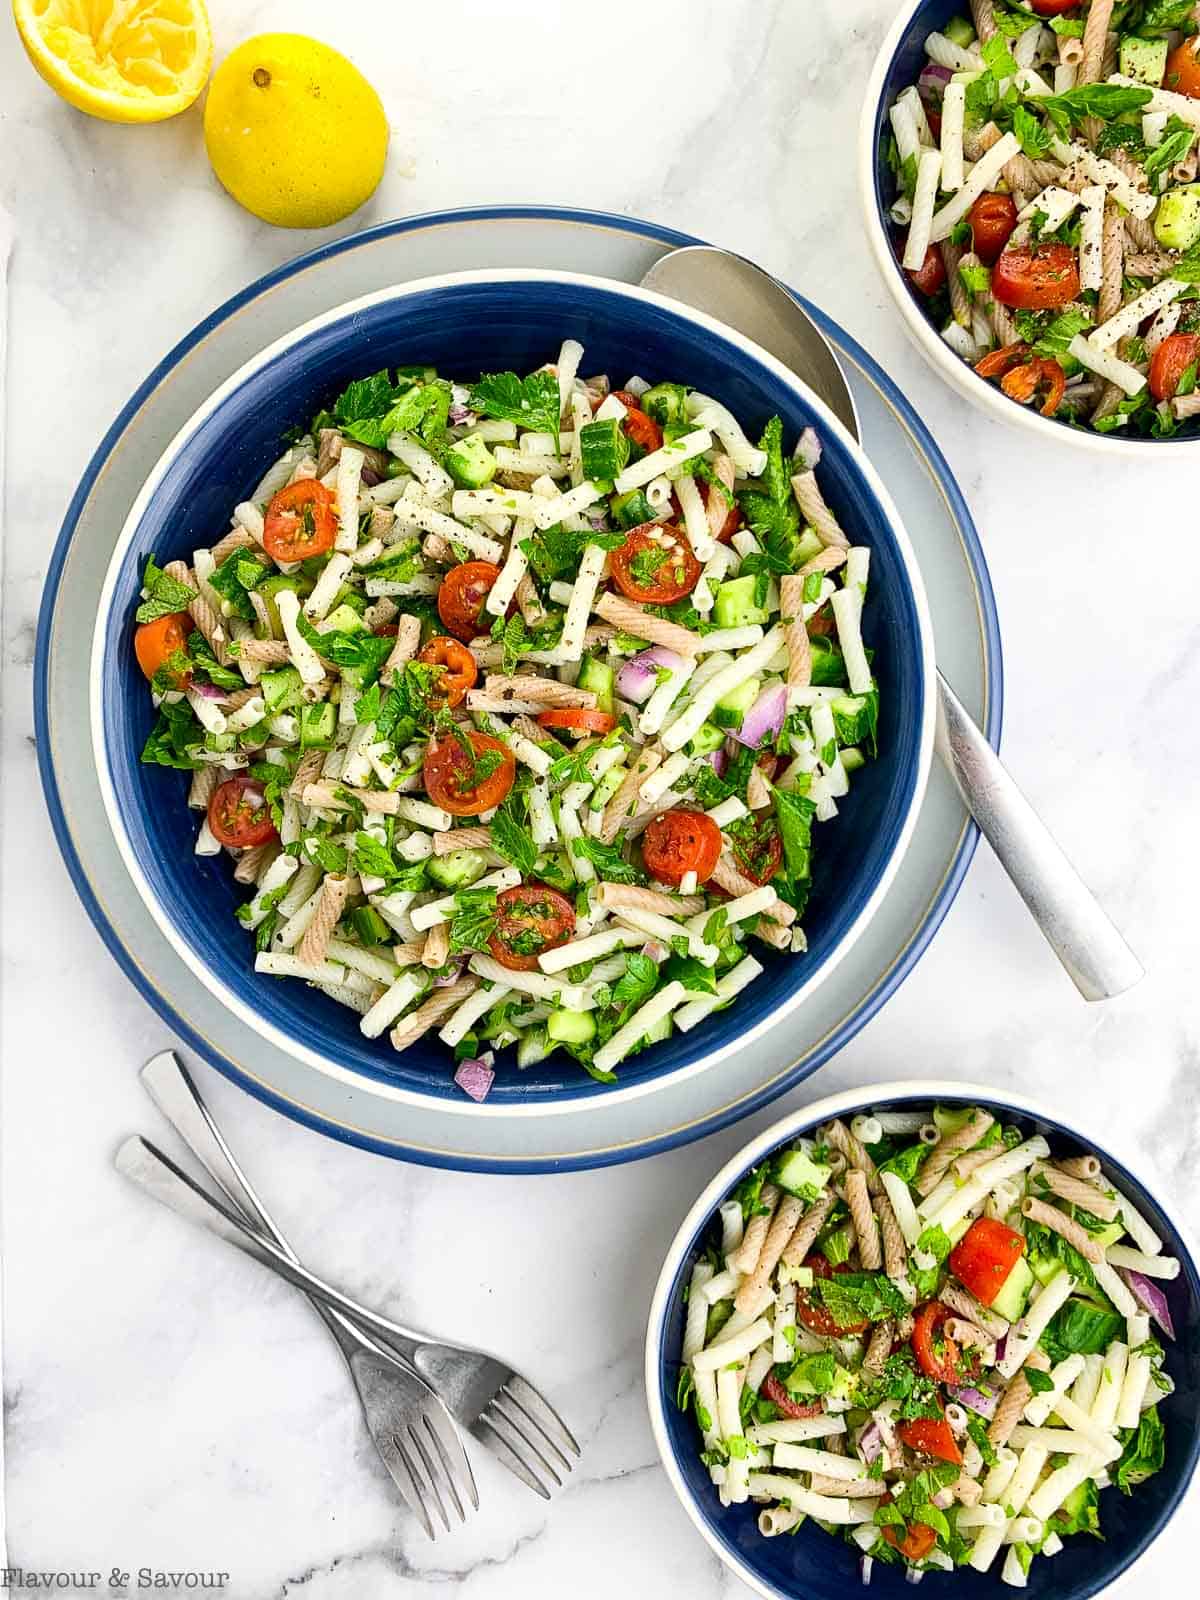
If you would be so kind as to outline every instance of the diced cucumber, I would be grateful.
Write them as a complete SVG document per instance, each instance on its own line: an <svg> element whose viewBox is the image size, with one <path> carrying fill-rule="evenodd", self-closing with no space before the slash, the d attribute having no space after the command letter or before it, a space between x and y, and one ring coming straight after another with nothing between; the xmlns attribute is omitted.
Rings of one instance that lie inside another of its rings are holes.
<svg viewBox="0 0 1200 1600"><path fill-rule="evenodd" d="M641 400L641 409L662 426L687 424L686 398L687 392L684 386L676 383L660 383L647 390Z"/></svg>
<svg viewBox="0 0 1200 1600"><path fill-rule="evenodd" d="M664 1042L673 1033L673 1022L669 1014L658 1020L643 1036L642 1044L649 1045Z"/></svg>
<svg viewBox="0 0 1200 1600"><path fill-rule="evenodd" d="M1154 221L1155 238L1167 249L1188 250L1200 240L1200 184L1192 183L1171 189L1160 199Z"/></svg>
<svg viewBox="0 0 1200 1600"><path fill-rule="evenodd" d="M325 624L327 631L348 632L365 631L365 625L359 613L349 605L341 602L328 614Z"/></svg>
<svg viewBox="0 0 1200 1600"><path fill-rule="evenodd" d="M939 1133L943 1136L957 1132L970 1121L972 1107L953 1109L936 1105L932 1119Z"/></svg>
<svg viewBox="0 0 1200 1600"><path fill-rule="evenodd" d="M948 20L944 25L942 30L945 37L955 44L964 49L972 43L976 37L974 25L965 17L956 15ZM1034 18L1033 23L1038 19Z"/></svg>
<svg viewBox="0 0 1200 1600"><path fill-rule="evenodd" d="M811 680L812 686L831 687L846 686L847 677L843 655L839 647L827 637L817 635L810 638Z"/></svg>
<svg viewBox="0 0 1200 1600"><path fill-rule="evenodd" d="M523 1033L517 1045L516 1056L518 1068L526 1068L536 1065L550 1055L555 1047L554 1043L549 1040L545 1027L531 1027Z"/></svg>
<svg viewBox="0 0 1200 1600"><path fill-rule="evenodd" d="M760 679L752 676L727 692L715 705L712 712L712 721L718 726L724 728L736 728L740 726L744 716L757 699L760 689Z"/></svg>
<svg viewBox="0 0 1200 1600"><path fill-rule="evenodd" d="M636 489L612 498L610 509L618 526L623 529L629 529L654 520L654 511L642 490Z"/></svg>
<svg viewBox="0 0 1200 1600"><path fill-rule="evenodd" d="M864 767L866 759L861 750L855 746L851 746L842 749L841 754L844 771L849 774Z"/></svg>
<svg viewBox="0 0 1200 1600"><path fill-rule="evenodd" d="M259 686L263 694L267 715L272 717L300 703L303 685L299 672L293 667L285 667L263 672L259 681Z"/></svg>
<svg viewBox="0 0 1200 1600"><path fill-rule="evenodd" d="M1130 35L1121 40L1119 54L1119 69L1122 74L1152 88L1162 87L1169 50L1168 40L1164 38L1143 38L1136 35Z"/></svg>
<svg viewBox="0 0 1200 1600"><path fill-rule="evenodd" d="M577 684L578 689L594 692L597 696L596 709L607 714L612 715L614 708L615 675L611 666L587 653L581 663Z"/></svg>
<svg viewBox="0 0 1200 1600"><path fill-rule="evenodd" d="M271 625L272 637L283 638L283 631L277 607L277 595L287 589L302 598L311 593L314 586L313 580L302 575L277 574L263 580L254 591L264 599ZM256 622L255 628L256 634L261 636L263 626Z"/></svg>
<svg viewBox="0 0 1200 1600"><path fill-rule="evenodd" d="M594 789L589 801L589 809L593 811L602 810L620 787L627 773L627 769L624 763L618 762L604 774Z"/></svg>
<svg viewBox="0 0 1200 1600"><path fill-rule="evenodd" d="M355 908L350 914L349 922L363 945L374 946L389 943L396 937L373 906L366 905Z"/></svg>
<svg viewBox="0 0 1200 1600"><path fill-rule="evenodd" d="M720 748L724 744L725 734L723 729L706 720L685 748L690 757L702 757Z"/></svg>
<svg viewBox="0 0 1200 1600"><path fill-rule="evenodd" d="M1010 1322L1016 1322L1024 1312L1030 1289L1034 1281L1034 1274L1024 1257L1019 1257L1014 1263L1000 1289L991 1302L991 1308ZM1061 1270L1061 1262L1055 1261L1055 1270Z"/></svg>
<svg viewBox="0 0 1200 1600"><path fill-rule="evenodd" d="M483 487L494 478L497 468L495 459L484 441L476 435L471 435L449 446L442 458L443 465L460 488L473 489Z"/></svg>
<svg viewBox="0 0 1200 1600"><path fill-rule="evenodd" d="M792 551L792 560L797 567L812 559L823 547L821 540L811 528L805 528L798 536Z"/></svg>
<svg viewBox="0 0 1200 1600"><path fill-rule="evenodd" d="M487 866L487 856L476 849L464 848L439 856L435 855L428 858L426 865L429 877L440 886L455 889L467 887L484 874Z"/></svg>
<svg viewBox="0 0 1200 1600"><path fill-rule="evenodd" d="M372 602L362 591L344 584L335 597L333 609L347 607L354 612L357 616L361 617Z"/></svg>
<svg viewBox="0 0 1200 1600"><path fill-rule="evenodd" d="M629 441L622 431L620 422L614 418L584 424L579 433L581 460L584 477L593 481L615 479L628 462L630 450Z"/></svg>
<svg viewBox="0 0 1200 1600"><path fill-rule="evenodd" d="M873 696L862 695L858 696L840 696L831 702L831 710L834 720L838 742L842 745L857 745L872 738L877 709Z"/></svg>
<svg viewBox="0 0 1200 1600"><path fill-rule="evenodd" d="M767 608L756 603L757 575L751 575L727 580L719 585L715 596L713 613L716 624L723 629L765 623L770 614Z"/></svg>
<svg viewBox="0 0 1200 1600"><path fill-rule="evenodd" d="M582 1045L588 1043L595 1035L597 1026L593 1013L556 1010L551 1012L545 1024L548 1038L555 1043Z"/></svg>
<svg viewBox="0 0 1200 1600"><path fill-rule="evenodd" d="M332 747L337 725L338 707L328 700L315 704L301 704L300 709L299 741L301 749L322 748L327 749Z"/></svg>
<svg viewBox="0 0 1200 1600"><path fill-rule="evenodd" d="M814 1160L804 1149L787 1150L779 1159L774 1180L777 1185L802 1198L810 1198L811 1191L824 1189L831 1174L832 1167Z"/></svg>

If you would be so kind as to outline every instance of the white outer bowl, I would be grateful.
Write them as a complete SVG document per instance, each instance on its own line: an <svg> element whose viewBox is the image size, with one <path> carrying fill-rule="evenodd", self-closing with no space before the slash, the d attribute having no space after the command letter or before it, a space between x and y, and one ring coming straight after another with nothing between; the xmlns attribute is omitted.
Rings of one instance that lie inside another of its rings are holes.
<svg viewBox="0 0 1200 1600"><path fill-rule="evenodd" d="M268 1043L334 1080L403 1104L427 1108L428 1098L399 1086L367 1078L301 1043L263 1018L222 983L179 934L168 907L162 904L142 872L126 830L110 775L103 712L103 663L117 579L144 511L184 442L249 376L315 330L369 306L463 283L555 281L599 288L669 310L672 315L736 343L800 395L825 430L840 437L885 510L905 568L919 622L924 699L915 784L897 841L875 888L846 934L810 980L802 983L774 1013L730 1043L697 1056L689 1065L626 1088L615 1086L604 1095L605 1105L635 1099L697 1075L731 1054L740 1053L793 1010L831 974L857 941L886 895L910 843L926 788L933 749L937 695L931 618L915 553L893 500L863 451L823 401L771 354L730 327L682 303L623 282L564 271L510 268L478 270L419 278L344 303L303 324L259 352L221 384L192 415L166 447L133 504L114 547L98 601L89 674L89 697L93 752L107 819L127 872L165 940L224 1008ZM551 1099L488 1104L490 1117L545 1118L578 1110L576 1099ZM478 1115L480 1109L465 1095L461 1101L443 1097L438 1105L456 1116Z"/></svg>
<svg viewBox="0 0 1200 1600"><path fill-rule="evenodd" d="M1109 461L1158 458L1160 464L1168 450L1200 449L1200 438L1151 440L1126 438L1120 432L1097 434L1088 429L1070 427L1006 398L998 388L976 375L961 358L954 354L911 298L875 198L875 121L890 63L924 0L905 0L876 57L865 93L859 131L858 182L867 235L878 268L910 339L939 375L966 399L999 420L1050 442L1108 457Z"/></svg>

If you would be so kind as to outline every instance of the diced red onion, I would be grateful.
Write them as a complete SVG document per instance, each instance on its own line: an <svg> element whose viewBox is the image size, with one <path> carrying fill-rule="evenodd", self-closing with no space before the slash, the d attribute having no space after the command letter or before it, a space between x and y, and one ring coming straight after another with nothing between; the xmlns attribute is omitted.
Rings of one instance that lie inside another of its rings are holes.
<svg viewBox="0 0 1200 1600"><path fill-rule="evenodd" d="M495 1071L480 1058L467 1058L460 1062L454 1076L454 1082L473 1100L481 1103L487 1096L495 1077Z"/></svg>
<svg viewBox="0 0 1200 1600"><path fill-rule="evenodd" d="M997 1365L1002 1364L1005 1355L1008 1334L1007 1330L998 1340L996 1344L995 1359Z"/></svg>
<svg viewBox="0 0 1200 1600"><path fill-rule="evenodd" d="M364 463L361 472L360 478L362 486L368 488L374 487L384 480L381 475L371 465Z"/></svg>
<svg viewBox="0 0 1200 1600"><path fill-rule="evenodd" d="M794 454L796 462L800 470L813 471L819 463L822 453L819 437L814 429L810 427L802 431Z"/></svg>
<svg viewBox="0 0 1200 1600"><path fill-rule="evenodd" d="M669 949L657 940L650 939L643 946L640 953L645 956L656 964L660 964L666 961L670 953Z"/></svg>
<svg viewBox="0 0 1200 1600"><path fill-rule="evenodd" d="M930 1502L936 1509L945 1510L953 1503L954 1495L952 1489L947 1487L937 1491L930 1497Z"/></svg>
<svg viewBox="0 0 1200 1600"><path fill-rule="evenodd" d="M918 91L923 102L937 106L941 103L946 85L951 81L953 75L950 69L928 62L918 79Z"/></svg>
<svg viewBox="0 0 1200 1600"><path fill-rule="evenodd" d="M706 759L718 777L722 777L727 767L729 758L728 752L723 748L708 752Z"/></svg>
<svg viewBox="0 0 1200 1600"><path fill-rule="evenodd" d="M753 749L760 749L768 734L772 742L779 734L787 715L787 689L784 683L776 682L763 690L744 716L740 727L734 735L738 742Z"/></svg>
<svg viewBox="0 0 1200 1600"><path fill-rule="evenodd" d="M461 974L465 958L461 957L453 960L449 963L445 971L433 979L433 987L440 988L449 986L456 982Z"/></svg>
<svg viewBox="0 0 1200 1600"><path fill-rule="evenodd" d="M464 403L456 402L451 404L447 417L448 423L452 426L472 425L478 421L478 415Z"/></svg>
<svg viewBox="0 0 1200 1600"><path fill-rule="evenodd" d="M872 1556L865 1555L860 1558L859 1568L860 1572L860 1581L863 1586L869 1586L871 1581L872 1573L874 1562Z"/></svg>
<svg viewBox="0 0 1200 1600"><path fill-rule="evenodd" d="M229 696L229 691L211 683L193 683L191 687L193 692L206 699L215 700L227 700Z"/></svg>
<svg viewBox="0 0 1200 1600"><path fill-rule="evenodd" d="M596 513L594 514L588 513L587 520L590 526L595 531L606 531L608 527L608 519L605 513Z"/></svg>
<svg viewBox="0 0 1200 1600"><path fill-rule="evenodd" d="M873 1420L863 1431L858 1440L858 1455L869 1464L873 1463L884 1446L882 1434L877 1424Z"/></svg>
<svg viewBox="0 0 1200 1600"><path fill-rule="evenodd" d="M656 645L644 650L623 664L618 671L616 681L618 693L625 699L640 706L647 701L657 685L657 672L661 667L674 671L682 666L682 658L675 652L663 646Z"/></svg>
<svg viewBox="0 0 1200 1600"><path fill-rule="evenodd" d="M1166 1296L1153 1280L1134 1270L1123 1268L1121 1273L1135 1297L1143 1307L1159 1325L1167 1336L1173 1340L1176 1336Z"/></svg>
<svg viewBox="0 0 1200 1600"><path fill-rule="evenodd" d="M994 1415L998 1401L996 1394L986 1395L979 1390L972 1387L947 1387L948 1394L968 1409L983 1417L989 1419ZM999 1360L999 1345L996 1352Z"/></svg>

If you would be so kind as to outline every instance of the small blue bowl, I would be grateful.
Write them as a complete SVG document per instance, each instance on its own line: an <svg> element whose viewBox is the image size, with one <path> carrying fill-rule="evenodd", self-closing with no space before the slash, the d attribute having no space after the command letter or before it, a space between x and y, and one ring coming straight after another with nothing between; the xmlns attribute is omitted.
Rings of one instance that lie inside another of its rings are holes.
<svg viewBox="0 0 1200 1600"><path fill-rule="evenodd" d="M165 936L207 986L250 1027L318 1068L395 1098L437 1098L449 1108L472 1116L547 1115L583 1097L642 1094L673 1075L696 1071L752 1038L831 970L879 903L908 841L927 777L933 724L931 628L915 558L890 498L856 445L810 391L762 350L700 313L626 285L564 273L513 271L464 273L397 286L337 308L269 347L226 382L169 444L134 506L115 550L99 603L92 662L92 723L95 754L111 826L135 883ZM501 1070L486 1105L478 1106L453 1085L450 1053L433 1037L400 1054L360 1035L357 1016L314 989L254 974L252 942L232 915L246 893L232 881L228 860L193 856L196 817L185 808L186 774L140 765L139 754L155 715L130 645L141 573L149 553L164 561L217 541L233 510L280 452L283 432L307 419L349 380L388 365L426 363L463 378L496 368L529 371L555 355L567 335L584 341L588 371L677 379L722 398L752 434L779 413L788 439L815 425L825 448L820 472L826 494L852 539L872 548L872 582L863 620L881 685L880 758L860 773L836 823L825 831L816 852L807 957L767 957L767 970L734 1007L632 1059L615 1088L599 1085L559 1057L523 1072Z"/></svg>
<svg viewBox="0 0 1200 1600"><path fill-rule="evenodd" d="M857 1550L808 1521L795 1534L765 1538L757 1530L758 1507L751 1504L722 1507L699 1455L694 1419L674 1404L685 1315L684 1291L720 1204L764 1157L834 1117L933 1105L981 1105L998 1111L1027 1136L1042 1133L1058 1154L1098 1154L1111 1181L1131 1200L1164 1240L1164 1252L1181 1260L1179 1278L1158 1284L1167 1295L1177 1338L1163 1341L1174 1393L1159 1404L1166 1435L1165 1466L1129 1496L1107 1489L1100 1496L1101 1541L1086 1535L1071 1536L1053 1559L1034 1560L1025 1594L1032 1600L1088 1600L1125 1573L1160 1533L1182 1502L1200 1457L1200 1277L1193 1247L1140 1177L1096 1139L1064 1124L1031 1101L961 1082L911 1081L854 1089L810 1105L772 1125L726 1164L696 1201L673 1240L653 1295L646 1337L645 1378L651 1425L667 1475L689 1517L720 1559L757 1592L774 1600L842 1600L861 1591L873 1600L898 1600L913 1593L901 1565L874 1564L869 1590L862 1589ZM970 1600L1013 1593L1001 1580L999 1560L986 1575L967 1568L926 1574L924 1589L934 1600Z"/></svg>

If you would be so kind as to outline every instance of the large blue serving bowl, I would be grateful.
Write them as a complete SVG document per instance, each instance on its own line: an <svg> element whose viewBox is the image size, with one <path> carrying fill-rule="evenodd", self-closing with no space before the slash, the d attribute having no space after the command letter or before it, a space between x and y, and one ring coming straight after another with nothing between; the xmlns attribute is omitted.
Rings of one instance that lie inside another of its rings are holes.
<svg viewBox="0 0 1200 1600"><path fill-rule="evenodd" d="M223 385L169 444L129 515L99 599L92 665L93 744L109 817L128 868L165 937L224 1004L272 1042L325 1070L394 1097L435 1097L471 1116L546 1115L583 1096L646 1093L670 1076L697 1071L753 1039L834 968L881 899L910 836L927 775L933 726L931 629L913 552L889 496L859 449L815 396L765 352L700 313L626 285L564 273L515 270L466 273L400 285L337 308L269 347ZM561 1056L523 1072L503 1069L486 1104L477 1107L453 1085L450 1052L431 1036L398 1056L385 1041L364 1040L355 1014L302 984L255 975L252 943L232 914L246 892L233 883L228 860L193 856L196 817L185 806L186 774L140 765L139 754L155 715L132 651L133 616L145 557L169 560L215 542L227 527L231 510L280 452L283 432L306 420L350 379L390 365L427 363L454 377L509 367L523 373L554 357L566 335L584 341L587 371L680 380L722 399L754 437L773 413L781 414L787 441L814 425L824 446L820 481L851 540L872 547L871 583L863 623L881 690L879 757L858 775L836 821L820 830L805 957L766 955L767 972L728 1011L633 1058L615 1088L596 1084Z"/></svg>
<svg viewBox="0 0 1200 1600"><path fill-rule="evenodd" d="M1200 451L1196 433L1161 439L1128 437L1119 429L1105 435L1042 416L1036 407L1018 405L1002 394L996 384L985 380L947 346L927 314L925 300L902 269L894 243L895 229L888 216L897 194L895 177L886 160L890 109L898 94L916 81L926 61L923 43L931 32L942 31L952 17L970 13L964 0L903 0L876 58L864 99L859 131L858 182L866 233L881 274L897 308L907 335L944 380L998 419L1051 440L1112 458L1157 455L1161 463L1163 451Z"/></svg>
<svg viewBox="0 0 1200 1600"><path fill-rule="evenodd" d="M669 1249L652 1302L646 1338L645 1377L651 1423L666 1472L689 1517L719 1557L755 1590L773 1600L845 1600L860 1589L859 1551L808 1521L793 1535L764 1539L757 1529L757 1505L722 1506L699 1455L694 1419L674 1404L685 1315L684 1291L719 1204L764 1157L836 1116L847 1120L861 1112L934 1105L985 1105L1029 1135L1043 1133L1057 1155L1098 1154L1109 1177L1164 1239L1164 1252L1181 1260L1181 1276L1158 1285L1166 1292L1177 1337L1174 1343L1162 1336L1175 1393L1159 1404L1167 1438L1165 1467L1128 1497L1111 1488L1099 1499L1103 1541L1082 1534L1066 1540L1060 1555L1033 1563L1025 1593L1032 1600L1086 1600L1111 1584L1142 1555L1180 1505L1200 1457L1200 1281L1193 1247L1142 1179L1097 1139L1064 1123L1035 1103L969 1083L908 1081L851 1090L810 1105L775 1123L726 1164L692 1206ZM999 1560L986 1575L968 1568L927 1574L923 1590L937 1600L970 1600L1013 1592L1001 1580ZM871 1600L896 1600L913 1592L902 1567L875 1563L869 1593Z"/></svg>

